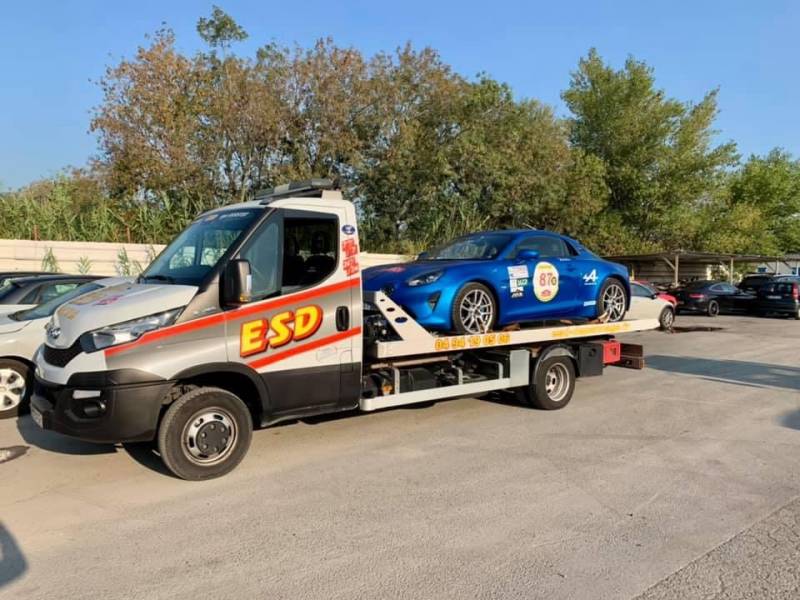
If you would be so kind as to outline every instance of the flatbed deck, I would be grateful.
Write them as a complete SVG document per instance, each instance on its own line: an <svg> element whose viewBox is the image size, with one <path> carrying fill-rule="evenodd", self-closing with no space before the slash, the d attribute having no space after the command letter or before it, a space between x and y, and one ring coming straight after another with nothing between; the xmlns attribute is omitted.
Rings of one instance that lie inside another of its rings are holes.
<svg viewBox="0 0 800 600"><path fill-rule="evenodd" d="M464 335L438 335L427 330L420 325L398 305L382 292L364 292L365 300L375 305L387 319L401 339L397 340L376 342L370 350L373 359L387 359L446 352L509 346L525 346L549 342L616 335L618 334L657 329L660 325L658 319L645 319L627 320L611 323L594 322L582 324L568 324Z"/></svg>

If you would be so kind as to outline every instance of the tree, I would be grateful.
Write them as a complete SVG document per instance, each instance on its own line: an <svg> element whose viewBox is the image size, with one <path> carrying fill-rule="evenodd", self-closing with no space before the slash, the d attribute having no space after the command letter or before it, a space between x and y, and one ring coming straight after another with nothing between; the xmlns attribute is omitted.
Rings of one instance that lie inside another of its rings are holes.
<svg viewBox="0 0 800 600"><path fill-rule="evenodd" d="M599 158L605 163L607 185L610 191L609 212L641 250L686 247L693 237L697 222L692 216L699 206L713 196L722 184L726 170L737 161L735 145L731 143L714 146L712 125L717 112L715 91L709 92L698 104L684 103L666 97L664 91L656 89L652 68L630 57L620 71L606 65L594 49L580 62L563 97L572 114L570 119L572 144L588 153Z"/></svg>
<svg viewBox="0 0 800 600"><path fill-rule="evenodd" d="M235 20L217 6L215 4L212 8L212 15L208 18L199 18L196 28L199 35L207 44L213 48L228 48L233 42L246 40L248 35L244 29L237 24Z"/></svg>

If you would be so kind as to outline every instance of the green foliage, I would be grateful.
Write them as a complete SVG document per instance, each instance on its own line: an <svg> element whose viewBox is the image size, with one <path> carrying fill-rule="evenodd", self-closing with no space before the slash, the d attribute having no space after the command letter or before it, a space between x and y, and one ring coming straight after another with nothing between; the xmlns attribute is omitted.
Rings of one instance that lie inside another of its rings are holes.
<svg viewBox="0 0 800 600"><path fill-rule="evenodd" d="M41 262L41 270L43 271L56 273L60 272L59 264L55 256L51 247L48 247L45 252L45 253Z"/></svg>
<svg viewBox="0 0 800 600"><path fill-rule="evenodd" d="M577 237L597 252L615 254L666 249L685 249L774 253L800 250L800 165L781 150L739 165L734 143L714 144L717 91L694 103L674 100L656 86L653 69L631 57L618 71L605 63L593 49L580 62L563 97L571 115L564 120L535 99L516 99L510 87L485 75L469 80L452 71L433 49L407 47L369 57L325 38L306 48L265 44L251 57L233 54L230 46L248 35L232 18L215 5L210 17L199 19L196 30L211 50L188 55L177 50L173 32L161 29L134 56L108 68L100 83L103 99L90 124L100 141L99 155L89 172L77 171L0 196L0 237L165 244L201 211L246 199L258 188L309 177L334 177L357 206L365 251L414 253L469 231L494 228L547 228ZM142 269L121 249L117 271L128 276Z"/></svg>
<svg viewBox="0 0 800 600"><path fill-rule="evenodd" d="M87 274L91 273L92 263L89 258L85 256L81 256L77 264L77 269L80 274Z"/></svg>

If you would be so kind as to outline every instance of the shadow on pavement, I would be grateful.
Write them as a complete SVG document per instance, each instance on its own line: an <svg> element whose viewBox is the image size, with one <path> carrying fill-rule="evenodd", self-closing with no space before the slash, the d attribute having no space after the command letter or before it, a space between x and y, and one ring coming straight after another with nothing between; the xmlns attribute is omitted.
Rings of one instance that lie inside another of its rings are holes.
<svg viewBox="0 0 800 600"><path fill-rule="evenodd" d="M37 426L29 416L17 418L17 429L24 440L29 444L43 450L57 453L83 455L113 453L117 451L113 444L98 444L72 439L54 432L44 430Z"/></svg>
<svg viewBox="0 0 800 600"><path fill-rule="evenodd" d="M646 360L647 367L662 371L692 375L705 379L738 385L754 387L774 387L792 390L800 390L800 368L789 366L733 360L723 360L692 357L685 357L654 355L647 355Z"/></svg>
<svg viewBox="0 0 800 600"><path fill-rule="evenodd" d="M0 588L2 588L23 575L27 570L28 566L24 556L10 532L0 522Z"/></svg>
<svg viewBox="0 0 800 600"><path fill-rule="evenodd" d="M129 456L139 464L151 470L163 475L178 479L180 479L168 470L159 457L153 442L142 442L138 443L123 443L122 446Z"/></svg>
<svg viewBox="0 0 800 600"><path fill-rule="evenodd" d="M782 416L778 421L785 427L797 430L800 430L800 410L796 410Z"/></svg>

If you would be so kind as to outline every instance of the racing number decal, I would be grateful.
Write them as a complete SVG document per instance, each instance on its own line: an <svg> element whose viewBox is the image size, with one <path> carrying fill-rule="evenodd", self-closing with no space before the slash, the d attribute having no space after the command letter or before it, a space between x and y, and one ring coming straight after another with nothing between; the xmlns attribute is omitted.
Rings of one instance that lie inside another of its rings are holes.
<svg viewBox="0 0 800 600"><path fill-rule="evenodd" d="M260 319L244 322L241 327L240 338L240 356L245 357L265 351L267 347L276 348L286 345L291 341L299 341L309 338L317 332L322 324L323 312L318 305L309 305L300 308L295 311L288 310L275 315L270 319Z"/></svg>
<svg viewBox="0 0 800 600"><path fill-rule="evenodd" d="M549 302L557 295L559 288L559 275L558 271L554 265L548 262L538 262L534 272L533 281L534 293L537 299L543 302Z"/></svg>

